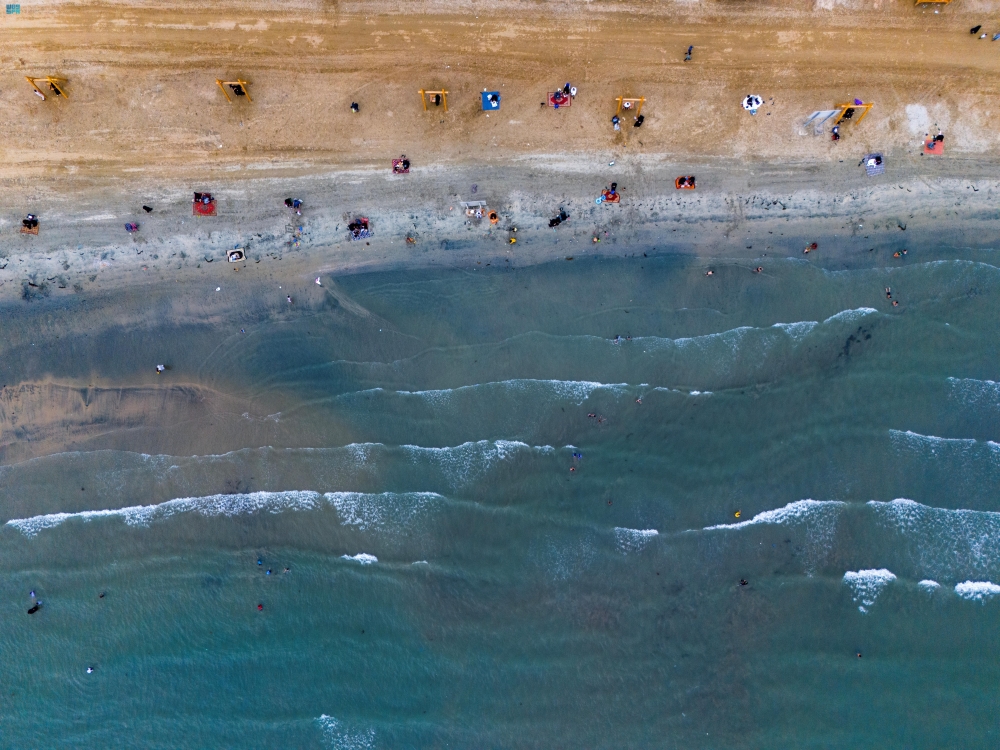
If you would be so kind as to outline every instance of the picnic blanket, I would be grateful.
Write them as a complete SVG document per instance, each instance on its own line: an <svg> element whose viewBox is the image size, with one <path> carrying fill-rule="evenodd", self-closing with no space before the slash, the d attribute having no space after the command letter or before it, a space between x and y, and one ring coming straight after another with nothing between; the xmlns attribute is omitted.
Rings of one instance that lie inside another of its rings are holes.
<svg viewBox="0 0 1000 750"><path fill-rule="evenodd" d="M403 159L392 159L392 169L393 173L398 174L408 174L410 170L408 167L404 169L403 166Z"/></svg>
<svg viewBox="0 0 1000 750"><path fill-rule="evenodd" d="M501 98L499 91L485 91L481 92L482 110L487 111L497 110L500 108Z"/></svg>
<svg viewBox="0 0 1000 750"><path fill-rule="evenodd" d="M209 194L195 193L195 197L192 204L193 215L212 216L216 216L216 203L214 198ZM208 198L208 203L203 202L203 198Z"/></svg>
<svg viewBox="0 0 1000 750"><path fill-rule="evenodd" d="M22 226L19 232L26 234L39 235L39 228L37 225L33 227Z"/></svg>
<svg viewBox="0 0 1000 750"><path fill-rule="evenodd" d="M556 92L548 92L547 97L548 105L554 108L567 107L571 106L573 100L571 96L563 94L561 99L556 99Z"/></svg>
<svg viewBox="0 0 1000 750"><path fill-rule="evenodd" d="M872 176L884 174L885 168L884 159L880 153L872 153L864 157L863 161L867 175Z"/></svg>
<svg viewBox="0 0 1000 750"><path fill-rule="evenodd" d="M944 151L944 140L936 141L932 138L926 140L924 143L923 153L926 155L941 155Z"/></svg>

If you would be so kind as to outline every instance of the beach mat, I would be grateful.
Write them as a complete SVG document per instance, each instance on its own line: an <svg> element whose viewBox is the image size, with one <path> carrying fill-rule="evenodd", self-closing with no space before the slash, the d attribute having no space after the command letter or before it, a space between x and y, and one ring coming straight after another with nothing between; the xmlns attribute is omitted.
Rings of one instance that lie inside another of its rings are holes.
<svg viewBox="0 0 1000 750"><path fill-rule="evenodd" d="M214 200L208 204L197 202L192 203L193 213L195 215L210 216L216 216L216 204Z"/></svg>
<svg viewBox="0 0 1000 750"><path fill-rule="evenodd" d="M928 155L942 155L944 151L944 141L934 141L933 139L929 139L924 142L923 154Z"/></svg>
<svg viewBox="0 0 1000 750"><path fill-rule="evenodd" d="M874 176L884 174L885 170L885 165L884 158L881 154L875 153L864 156L863 161L867 175L870 176ZM870 163L875 157L881 161L878 164Z"/></svg>

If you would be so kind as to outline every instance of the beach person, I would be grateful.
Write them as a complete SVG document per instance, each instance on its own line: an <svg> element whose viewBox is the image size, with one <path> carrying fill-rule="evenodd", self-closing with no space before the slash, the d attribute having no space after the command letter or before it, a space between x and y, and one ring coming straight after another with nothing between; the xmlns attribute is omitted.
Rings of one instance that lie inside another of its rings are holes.
<svg viewBox="0 0 1000 750"><path fill-rule="evenodd" d="M899 304L897 300L893 300L892 305L893 307L897 307L898 305Z"/></svg>
<svg viewBox="0 0 1000 750"><path fill-rule="evenodd" d="M627 110L632 108L632 102L628 101L624 101L622 107Z"/></svg>
<svg viewBox="0 0 1000 750"><path fill-rule="evenodd" d="M292 299L289 294L289 296L286 296L287 302L290 304L292 304Z"/></svg>
<svg viewBox="0 0 1000 750"><path fill-rule="evenodd" d="M644 121L645 116L643 115L639 115L639 116L635 118L634 127L639 128L637 127L641 127Z"/></svg>
<svg viewBox="0 0 1000 750"><path fill-rule="evenodd" d="M284 205L289 208L293 208L293 200L290 198L286 198L284 201Z"/></svg>
<svg viewBox="0 0 1000 750"><path fill-rule="evenodd" d="M763 271L763 268L759 266L754 269L754 272L759 274L760 273Z"/></svg>
<svg viewBox="0 0 1000 750"><path fill-rule="evenodd" d="M705 274L706 276L710 276L714 275L714 271L712 270L708 270Z"/></svg>
<svg viewBox="0 0 1000 750"><path fill-rule="evenodd" d="M684 62L691 61L693 52L693 45L690 45L688 48L684 58Z"/></svg>
<svg viewBox="0 0 1000 750"><path fill-rule="evenodd" d="M620 130L620 118L616 115L614 116L613 116L611 121L615 130L618 131Z"/></svg>
<svg viewBox="0 0 1000 750"><path fill-rule="evenodd" d="M356 102L352 102L350 106L350 110L354 113L358 113L359 111L359 104Z"/></svg>

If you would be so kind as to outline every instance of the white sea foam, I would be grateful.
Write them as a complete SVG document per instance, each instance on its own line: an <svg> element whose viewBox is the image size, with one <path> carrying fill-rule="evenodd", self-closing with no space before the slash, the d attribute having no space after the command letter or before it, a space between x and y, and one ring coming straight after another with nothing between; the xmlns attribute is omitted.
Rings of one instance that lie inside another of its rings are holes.
<svg viewBox="0 0 1000 750"><path fill-rule="evenodd" d="M579 406L596 391L608 391L612 393L621 393L633 387L626 383L609 384L589 381L527 379L510 379L503 381L494 381L451 388L414 391L395 391L397 395L418 397L436 406L445 406L456 396L467 394L479 390L499 390L507 393L520 394L533 390L544 390L554 398L572 400ZM386 393L385 389L377 388L362 393L382 392Z"/></svg>
<svg viewBox="0 0 1000 750"><path fill-rule="evenodd" d="M750 519L732 524L722 524L706 527L702 530L706 531L739 529L758 524L786 524L806 521L837 514L845 507L846 503L839 501L818 501L809 499L792 502L781 508L766 511L759 513Z"/></svg>
<svg viewBox="0 0 1000 750"><path fill-rule="evenodd" d="M1000 444L990 441L980 441L970 438L945 438L917 433L910 431L902 431L890 429L890 438L897 448L926 452L936 456L941 450L947 450L963 452L976 447L980 446L994 453L1000 454Z"/></svg>
<svg viewBox="0 0 1000 750"><path fill-rule="evenodd" d="M529 453L553 454L555 450L552 446L531 446L520 441L500 440L492 441L483 440L475 442L467 442L457 446L436 448L407 445L400 446L415 461L427 462L437 465L445 474L453 486L461 486L479 479L498 463Z"/></svg>
<svg viewBox="0 0 1000 750"><path fill-rule="evenodd" d="M988 581L964 581L966 582L956 584L954 589L956 594L962 598L983 603L988 599L1000 594L1000 586Z"/></svg>
<svg viewBox="0 0 1000 750"><path fill-rule="evenodd" d="M439 494L430 492L416 493L389 493L375 494L343 492L325 494L324 499L335 507L343 525L354 526L362 530L398 530L405 527L429 508L430 504L443 499Z"/></svg>
<svg viewBox="0 0 1000 750"><path fill-rule="evenodd" d="M343 523L367 528L388 521L384 508L388 506L408 508L413 512L424 507L430 500L441 498L433 493L328 493L324 495L310 491L287 491L283 492L261 492L176 499L153 505L49 514L7 521L6 525L15 528L26 536L33 537L43 530L53 528L71 520L86 522L106 518L119 518L130 526L146 526L182 513L193 513L208 517L244 515L261 512L275 513L312 510L328 503L336 508Z"/></svg>
<svg viewBox="0 0 1000 750"><path fill-rule="evenodd" d="M363 565L369 565L378 562L377 556L365 553L360 553L355 555L342 555L342 559L358 562Z"/></svg>
<svg viewBox="0 0 1000 750"><path fill-rule="evenodd" d="M917 584L920 589L928 593L932 593L938 589L942 586L937 582L933 580L929 579L924 579Z"/></svg>
<svg viewBox="0 0 1000 750"><path fill-rule="evenodd" d="M873 308L864 307L840 311L821 322L815 321L800 321L788 323L775 323L768 327L762 328L743 326L728 330L704 335L672 339L663 337L638 337L633 339L633 343L637 343L645 347L647 351L676 347L681 348L690 347L703 348L716 342L727 344L734 352L746 338L756 333L754 344L759 349L768 347L773 341L768 341L769 335L779 331L797 343L821 325L839 322L854 322L878 311Z"/></svg>
<svg viewBox="0 0 1000 750"><path fill-rule="evenodd" d="M707 527L703 531L732 531L760 525L772 525L793 526L799 529L806 539L804 560L806 572L812 574L820 567L832 548L836 536L840 515L848 505L840 501L819 501L807 499L793 502L783 507L759 513L749 520L731 524L724 524Z"/></svg>
<svg viewBox="0 0 1000 750"><path fill-rule="evenodd" d="M822 322L825 324L836 322L854 322L861 319L878 312L876 308L862 307L860 308L850 309L839 312L829 317Z"/></svg>
<svg viewBox="0 0 1000 750"><path fill-rule="evenodd" d="M626 554L642 550L654 537L658 536L659 532L654 529L639 530L630 528L616 527L614 530L616 541L616 545L620 552Z"/></svg>
<svg viewBox="0 0 1000 750"><path fill-rule="evenodd" d="M370 750L375 747L375 730L370 728L363 730L351 729L343 722L333 717L323 714L315 720L322 730L325 741L332 750Z"/></svg>
<svg viewBox="0 0 1000 750"><path fill-rule="evenodd" d="M994 512L930 507L908 499L897 499L890 502L871 501L866 504L874 513L878 523L896 532L922 574L955 579L961 576L992 575L1000 565L1000 513Z"/></svg>
<svg viewBox="0 0 1000 750"><path fill-rule="evenodd" d="M951 396L971 408L995 407L1000 406L1000 383L992 380L982 380L970 378L961 378L949 377L947 381L951 390Z"/></svg>
<svg viewBox="0 0 1000 750"><path fill-rule="evenodd" d="M843 578L844 582L852 589L854 602L859 604L859 611L866 613L887 585L896 579L895 575L888 570L884 569L870 569L846 572Z"/></svg>

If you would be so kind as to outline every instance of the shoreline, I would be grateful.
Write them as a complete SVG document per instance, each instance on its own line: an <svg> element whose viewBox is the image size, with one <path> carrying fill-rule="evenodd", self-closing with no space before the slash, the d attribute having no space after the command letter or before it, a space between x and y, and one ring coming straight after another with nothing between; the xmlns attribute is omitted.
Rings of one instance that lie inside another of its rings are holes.
<svg viewBox="0 0 1000 750"><path fill-rule="evenodd" d="M206 181L199 188L212 191L218 202L218 217L191 216L190 193L178 184L145 192L137 185L126 199L117 186L89 190L82 207L72 191L31 203L42 222L39 236L18 235L15 221L7 218L0 227L0 304L156 283L225 282L237 268L262 282L403 268L464 267L500 261L523 267L565 257L651 252L689 254L703 259L797 256L803 244L823 237L822 250L809 259L835 268L873 263L863 250L911 247L991 247L1000 225L1000 212L993 205L1000 181L986 176L996 165L978 162L978 175L951 161L932 179L906 164L890 164L890 174L872 179L847 159L817 171L814 165L761 165L736 171L708 162L686 170L699 176L697 191L674 191L672 178L682 167L665 158L612 155L613 167L595 157L536 163L419 168L405 177L372 168L304 178ZM500 214L499 224L465 219L460 200L483 200ZM346 223L362 214L372 220L373 238L349 243ZM611 181L618 181L622 203L596 206L593 199ZM282 205L285 197L304 198L303 216L297 217ZM564 206L571 220L553 230L546 223ZM225 253L238 246L247 252L245 262L228 264ZM303 226L299 247L293 247L289 228ZM122 224L138 220L140 232L128 236ZM147 217L140 207L146 200L155 207Z"/></svg>

